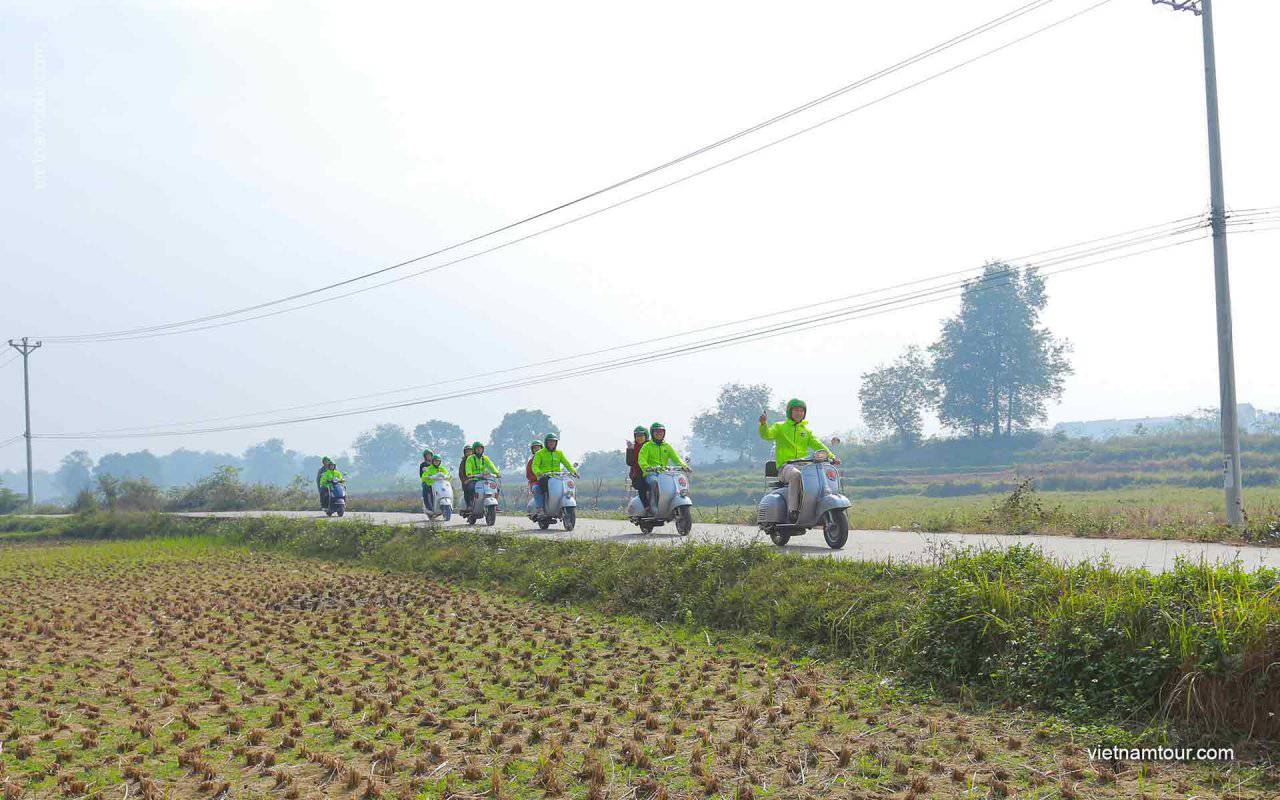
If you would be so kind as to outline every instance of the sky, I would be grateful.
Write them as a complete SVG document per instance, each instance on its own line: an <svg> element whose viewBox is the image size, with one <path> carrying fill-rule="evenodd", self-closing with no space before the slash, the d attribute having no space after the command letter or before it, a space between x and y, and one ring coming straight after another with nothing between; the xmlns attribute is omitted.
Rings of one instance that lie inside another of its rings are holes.
<svg viewBox="0 0 1280 800"><path fill-rule="evenodd" d="M641 172L883 68L1019 6L1018 0L916 3L648 3L642 9L605 3L361 4L158 2L4 4L0 41L0 195L0 335L50 337L155 325L264 302L429 253ZM292 313L187 334L118 342L48 343L31 357L33 421L36 436L202 420L304 405L295 414L431 395L433 388L341 405L314 404L537 363L910 281L1207 211L1208 193L1202 56L1198 18L1141 0L1114 0L1070 22L781 144L622 206L447 268ZM678 440L726 382L769 383L778 398L805 397L818 432L857 426L859 376L913 344L928 345L957 299L627 369L370 414L262 429L128 439L36 440L36 468L53 468L68 450L233 450L276 435L301 452L339 452L374 423L448 419L483 439L509 409L541 407L559 424L566 452L619 448L634 424L661 419ZM1071 342L1074 371L1048 421L1177 414L1218 401L1212 261L1207 240L1051 278L1045 324ZM1280 120L1274 100L1280 4L1221 0L1215 7L1227 201L1235 209L1280 205ZM1280 232L1230 238L1239 400L1280 409L1272 343ZM1013 24L692 161L573 209L589 212L881 97L1093 4L1056 0ZM21 363L0 366L0 442L22 431ZM449 253L465 256L540 228L533 224ZM21 443L0 449L0 469L23 466Z"/></svg>

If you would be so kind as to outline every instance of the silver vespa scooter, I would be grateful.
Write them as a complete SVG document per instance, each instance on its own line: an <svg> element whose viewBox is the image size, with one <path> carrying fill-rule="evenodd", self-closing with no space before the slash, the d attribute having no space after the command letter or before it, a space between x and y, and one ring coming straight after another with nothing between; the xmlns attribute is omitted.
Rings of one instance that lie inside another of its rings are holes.
<svg viewBox="0 0 1280 800"><path fill-rule="evenodd" d="M552 523L561 522L565 531L572 531L576 523L576 482L573 474L563 470L547 474L547 496L545 500L545 511L541 515L537 510L535 500L531 497L527 504L527 516L543 530L547 530Z"/></svg>
<svg viewBox="0 0 1280 800"><path fill-rule="evenodd" d="M476 478L473 485L473 501L471 507L465 510L464 515L469 525L473 525L479 519L483 519L487 526L493 526L496 521L496 513L499 502L498 497L500 489L497 476L489 473L484 473Z"/></svg>
<svg viewBox="0 0 1280 800"><path fill-rule="evenodd" d="M785 546L792 536L800 535L813 528L822 528L825 542L833 550L841 549L847 542L849 531L847 511L851 506L850 500L841 493L840 476L834 465L829 463L827 452L819 450L811 458L787 461L801 470L802 486L799 513L796 523L789 522L786 483L777 479L778 471L775 461L766 463L766 476L776 479L770 482L770 491L758 502L757 519L759 528L769 535L775 546Z"/></svg>
<svg viewBox="0 0 1280 800"><path fill-rule="evenodd" d="M677 533L685 537L692 529L691 511L693 502L689 495L689 482L686 470L676 467L662 468L647 469L647 476L656 476L657 497L651 497L651 502L656 508L656 514L646 507L637 493L627 505L627 514L630 521L639 526L642 533L647 534L673 520ZM655 488L651 482L651 492Z"/></svg>

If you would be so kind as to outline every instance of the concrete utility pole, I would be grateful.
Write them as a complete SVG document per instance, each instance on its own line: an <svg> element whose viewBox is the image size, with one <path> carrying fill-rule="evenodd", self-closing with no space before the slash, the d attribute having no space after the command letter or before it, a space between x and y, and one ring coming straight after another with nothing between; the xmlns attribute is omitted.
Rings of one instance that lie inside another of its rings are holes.
<svg viewBox="0 0 1280 800"><path fill-rule="evenodd" d="M29 343L28 337L24 337L20 340L9 340L8 344L22 354L23 362L26 455L28 511L34 511L34 482L32 462L32 442L28 360L30 353L42 346L42 342Z"/></svg>
<svg viewBox="0 0 1280 800"><path fill-rule="evenodd" d="M1156 5L1165 4L1178 11L1189 11L1201 17L1204 58L1211 194L1211 215L1215 276L1220 394L1220 418L1223 447L1224 487L1227 521L1233 527L1243 527L1244 518L1235 379L1225 208L1212 10L1212 0L1151 0Z"/></svg>

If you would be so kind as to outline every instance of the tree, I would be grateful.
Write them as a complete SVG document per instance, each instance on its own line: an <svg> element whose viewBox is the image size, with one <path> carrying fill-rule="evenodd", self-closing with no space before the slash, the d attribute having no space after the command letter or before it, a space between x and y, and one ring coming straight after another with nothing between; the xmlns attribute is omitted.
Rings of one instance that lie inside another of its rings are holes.
<svg viewBox="0 0 1280 800"><path fill-rule="evenodd" d="M530 441L535 440L542 440L545 434L553 432L559 435L559 429L547 414L538 409L521 409L505 414L499 425L491 432L487 446L486 454L502 469L513 469L523 466L528 456Z"/></svg>
<svg viewBox="0 0 1280 800"><path fill-rule="evenodd" d="M393 424L382 424L361 434L352 445L355 451L355 470L363 477L389 477L394 475L415 458L416 448L411 437L403 427Z"/></svg>
<svg viewBox="0 0 1280 800"><path fill-rule="evenodd" d="M772 449L772 443L760 439L757 432L759 415L771 405L772 390L765 384L747 385L733 383L723 385L720 390L714 410L704 412L695 417L692 423L693 434L707 444L737 453L739 461L767 458ZM782 419L781 414L770 411L770 419Z"/></svg>
<svg viewBox="0 0 1280 800"><path fill-rule="evenodd" d="M90 487L93 482L92 475L93 461L85 450L76 450L64 456L55 475L55 479L65 498L73 498L82 491Z"/></svg>
<svg viewBox="0 0 1280 800"><path fill-rule="evenodd" d="M912 345L892 363L862 374L862 383L858 393L863 419L872 432L878 435L889 433L903 445L910 446L920 441L923 425L923 413L936 399L936 393L932 385L930 365L919 347Z"/></svg>
<svg viewBox="0 0 1280 800"><path fill-rule="evenodd" d="M943 425L978 436L989 431L991 437L1012 436L1015 427L1027 428L1032 423L1047 418L1046 403L1061 396L1065 378L1072 371L1067 358L1069 347L1040 325L1040 315L1047 302L1043 279L1034 268L1021 269L1002 263L988 263L980 278L965 285L959 315L945 322L939 340L929 347L933 360L933 376L940 388L938 415Z"/></svg>
<svg viewBox="0 0 1280 800"><path fill-rule="evenodd" d="M441 456L443 462L448 463L450 459L460 459L462 450L466 443L464 430L453 423L436 419L431 419L415 427L413 435L419 449L428 449Z"/></svg>
<svg viewBox="0 0 1280 800"><path fill-rule="evenodd" d="M161 461L147 449L124 454L112 453L104 455L98 462L95 475L107 475L120 480L132 478L144 478L153 483L158 484L162 482L163 472Z"/></svg>
<svg viewBox="0 0 1280 800"><path fill-rule="evenodd" d="M242 462L246 482L285 486L298 474L297 461L299 453L285 449L283 439L272 438L252 446L244 451Z"/></svg>

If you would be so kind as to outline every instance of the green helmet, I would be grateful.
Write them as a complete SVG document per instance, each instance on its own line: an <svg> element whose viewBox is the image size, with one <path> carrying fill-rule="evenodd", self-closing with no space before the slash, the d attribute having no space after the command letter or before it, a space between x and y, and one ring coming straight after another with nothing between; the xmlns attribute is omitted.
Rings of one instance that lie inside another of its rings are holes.
<svg viewBox="0 0 1280 800"><path fill-rule="evenodd" d="M322 459L322 464L325 463L334 463L331 458L327 456L323 456Z"/></svg>
<svg viewBox="0 0 1280 800"><path fill-rule="evenodd" d="M425 460L430 460L434 455L432 451L428 449L424 450L422 455Z"/></svg>
<svg viewBox="0 0 1280 800"><path fill-rule="evenodd" d="M548 443L551 441L558 441L559 439L558 434L554 432L550 432L545 435L543 439L544 443Z"/></svg>
<svg viewBox="0 0 1280 800"><path fill-rule="evenodd" d="M539 448L543 446L543 443L537 440L534 440L529 443L530 448Z"/></svg>
<svg viewBox="0 0 1280 800"><path fill-rule="evenodd" d="M633 431L633 435L637 435L642 434L648 436L649 432L645 427L641 425L642 426L636 426Z"/></svg>
<svg viewBox="0 0 1280 800"><path fill-rule="evenodd" d="M665 426L663 423L654 421L650 427L650 435L652 436L654 432L660 429L665 431Z"/></svg>
<svg viewBox="0 0 1280 800"><path fill-rule="evenodd" d="M471 443L470 447L473 451L476 449L480 449L484 448L484 444L478 441Z"/></svg>
<svg viewBox="0 0 1280 800"><path fill-rule="evenodd" d="M793 398L788 401L786 408L788 416L793 408L801 408L807 410L807 406L805 402L797 398Z"/></svg>

